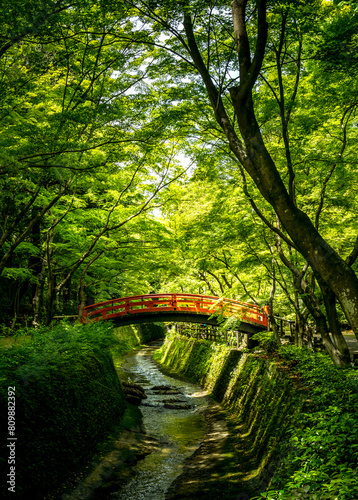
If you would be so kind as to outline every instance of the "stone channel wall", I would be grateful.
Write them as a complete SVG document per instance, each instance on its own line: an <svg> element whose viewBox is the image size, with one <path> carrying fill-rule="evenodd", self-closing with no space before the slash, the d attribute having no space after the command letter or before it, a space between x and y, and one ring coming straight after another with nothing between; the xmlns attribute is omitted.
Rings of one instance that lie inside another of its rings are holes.
<svg viewBox="0 0 358 500"><path fill-rule="evenodd" d="M129 352L134 348L165 337L166 329L162 323L145 323L145 324L121 326L114 329L115 335L119 343L113 351L113 354L118 355L123 355Z"/></svg>
<svg viewBox="0 0 358 500"><path fill-rule="evenodd" d="M222 403L228 414L235 424L235 448L245 455L240 466L247 470L251 477L255 477L258 489L266 487L275 469L284 457L277 452L277 445L281 442L287 428L291 424L302 406L305 397L288 369L276 360L265 355L239 351L226 346L179 336L171 335L165 341L161 349L155 356L164 368L186 377L205 388L218 402Z"/></svg>
<svg viewBox="0 0 358 500"><path fill-rule="evenodd" d="M60 494L54 493L61 484L71 480L82 471L86 463L96 451L97 447L118 424L126 408L125 397L109 349L102 344L106 328L105 323L85 327L59 326L44 333L42 342L15 345L10 349L0 349L0 365L2 369L0 380L0 399L3 407L7 406L8 387L16 387L16 490L11 496L16 499L31 498L41 500L45 498L60 498ZM135 347L164 336L165 330L162 324L146 325L132 326L117 328L115 332L118 342L113 344L112 351L123 355ZM4 428L8 425L6 412L1 412L0 420ZM4 485L4 494L8 494L9 484ZM92 327L92 334L83 334Z"/></svg>

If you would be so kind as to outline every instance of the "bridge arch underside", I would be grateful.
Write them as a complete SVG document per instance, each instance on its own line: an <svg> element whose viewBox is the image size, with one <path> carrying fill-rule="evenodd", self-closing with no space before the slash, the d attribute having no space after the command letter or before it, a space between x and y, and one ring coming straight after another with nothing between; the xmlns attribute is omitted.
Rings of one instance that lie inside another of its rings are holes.
<svg viewBox="0 0 358 500"><path fill-rule="evenodd" d="M122 325L139 324L151 322L174 322L197 323L218 326L218 323L215 318L209 319L209 316L202 314L196 314L170 311L172 312L161 312L160 314L154 313L128 314L124 316L109 318L115 325L120 326ZM245 322L241 322L238 328L238 331L249 334L254 334L265 329L262 325L257 325Z"/></svg>

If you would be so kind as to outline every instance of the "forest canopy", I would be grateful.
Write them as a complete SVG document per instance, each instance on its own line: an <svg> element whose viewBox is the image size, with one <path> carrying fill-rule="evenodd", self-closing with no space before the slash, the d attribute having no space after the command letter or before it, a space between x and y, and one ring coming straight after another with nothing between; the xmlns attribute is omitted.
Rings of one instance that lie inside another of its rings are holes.
<svg viewBox="0 0 358 500"><path fill-rule="evenodd" d="M272 322L276 314L294 320L301 341L308 323L319 331L327 349L337 364L346 364L350 356L340 329L346 324L358 335L357 206L358 7L354 1L297 0L171 1L7 1L1 5L0 48L0 180L1 186L0 289L4 330L26 324L50 324L55 314L77 314L78 305L148 291L204 293L270 305Z"/></svg>

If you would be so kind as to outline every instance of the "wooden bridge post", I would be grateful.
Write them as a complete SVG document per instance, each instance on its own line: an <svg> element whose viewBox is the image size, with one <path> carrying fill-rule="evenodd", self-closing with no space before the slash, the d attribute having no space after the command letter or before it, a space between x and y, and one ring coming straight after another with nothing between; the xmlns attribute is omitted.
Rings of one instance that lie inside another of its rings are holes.
<svg viewBox="0 0 358 500"><path fill-rule="evenodd" d="M270 304L266 303L263 308L263 310L266 316L267 320L267 331L269 331L271 330L271 326L269 316L269 305Z"/></svg>

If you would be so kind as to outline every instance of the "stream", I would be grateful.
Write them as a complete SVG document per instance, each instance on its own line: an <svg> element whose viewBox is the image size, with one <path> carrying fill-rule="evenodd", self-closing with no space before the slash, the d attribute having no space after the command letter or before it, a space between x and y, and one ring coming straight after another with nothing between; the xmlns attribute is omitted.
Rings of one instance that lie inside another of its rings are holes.
<svg viewBox="0 0 358 500"><path fill-rule="evenodd" d="M130 354L119 370L121 380L138 384L142 386L147 396L139 407L142 414L144 432L147 440L155 444L149 453L134 464L125 465L126 474L130 470L130 474L124 484L116 491L110 490L106 491L106 485L103 485L103 471L117 455L115 451L107 453L102 464L97 465L96 470L101 470L102 478L99 482L91 478L86 480L72 494L61 497L67 500L93 499L124 500L165 500L167 490L176 477L181 474L184 462L199 446L206 433L206 426L204 412L210 402L206 394L200 387L185 381L175 379L161 372L157 363L152 358L152 354L159 346L148 346ZM132 437L128 435L128 447L130 449ZM167 408L168 404L180 408ZM92 471L92 476L97 477L96 473ZM121 439L123 445L123 435Z"/></svg>
<svg viewBox="0 0 358 500"><path fill-rule="evenodd" d="M126 362L122 367L123 372L134 382L140 384L145 390L148 399L144 400L140 406L143 416L143 423L147 434L158 441L160 445L156 451L148 455L135 466L135 476L114 498L122 500L142 500L146 499L157 500L165 499L165 493L172 482L181 472L181 468L183 461L196 450L205 434L206 427L203 412L209 402L200 387L170 377L160 372L158 366L152 359L153 347L141 349L135 356L128 357ZM167 402L171 402L190 406L190 409L168 409L163 406ZM180 394L160 394L167 391L153 390L152 387L168 386Z"/></svg>

